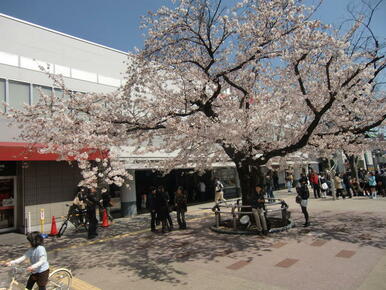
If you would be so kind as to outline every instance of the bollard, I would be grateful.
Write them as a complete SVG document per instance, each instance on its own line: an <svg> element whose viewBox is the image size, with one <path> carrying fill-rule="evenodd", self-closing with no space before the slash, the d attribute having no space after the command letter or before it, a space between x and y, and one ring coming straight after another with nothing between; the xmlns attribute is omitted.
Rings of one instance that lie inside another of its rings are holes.
<svg viewBox="0 0 386 290"><path fill-rule="evenodd" d="M43 208L41 209L40 210L40 230L41 234L44 234L44 221L45 217L44 210Z"/></svg>
<svg viewBox="0 0 386 290"><path fill-rule="evenodd" d="M235 207L233 204L232 209L232 219L233 229L235 230L237 229L236 216L235 211Z"/></svg>
<svg viewBox="0 0 386 290"><path fill-rule="evenodd" d="M31 212L28 212L28 218L27 229L27 233L31 232Z"/></svg>

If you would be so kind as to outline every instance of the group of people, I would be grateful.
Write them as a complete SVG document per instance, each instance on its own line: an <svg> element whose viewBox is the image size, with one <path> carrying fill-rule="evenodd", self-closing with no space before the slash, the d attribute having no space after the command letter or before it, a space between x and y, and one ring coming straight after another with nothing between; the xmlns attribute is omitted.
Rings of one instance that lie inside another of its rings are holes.
<svg viewBox="0 0 386 290"><path fill-rule="evenodd" d="M87 219L89 223L88 228L88 239L92 239L97 237L98 235L97 231L98 221L96 214L96 209L99 208L100 220L102 220L103 216L104 210L106 210L107 216L111 223L113 220L111 213L111 209L112 205L110 192L106 191L101 194L101 199L98 198L96 189L94 188L88 189L90 188L81 187L73 201L73 206L77 206L81 210L86 209Z"/></svg>
<svg viewBox="0 0 386 290"><path fill-rule="evenodd" d="M332 181L334 184L337 199L342 198L342 199L351 198L354 196L366 196L370 198L376 199L378 195L386 196L386 174L382 169L380 172L376 171L375 172L362 170L358 171L358 178L352 176L350 171L343 173L344 174L337 172L333 178L323 173L319 174L312 170L309 175L309 180L314 192L314 198L326 198L327 195L332 195Z"/></svg>
<svg viewBox="0 0 386 290"><path fill-rule="evenodd" d="M159 187L150 187L150 193L148 197L150 214L151 214L151 231L156 232L156 225L161 223L162 230L161 228L162 233L173 230L173 222L170 213L174 208L177 213L177 221L180 229L186 229L186 225L185 214L187 211L187 197L182 187L178 185L174 198L174 204L170 204L170 197L167 191L166 192L164 188L161 184Z"/></svg>

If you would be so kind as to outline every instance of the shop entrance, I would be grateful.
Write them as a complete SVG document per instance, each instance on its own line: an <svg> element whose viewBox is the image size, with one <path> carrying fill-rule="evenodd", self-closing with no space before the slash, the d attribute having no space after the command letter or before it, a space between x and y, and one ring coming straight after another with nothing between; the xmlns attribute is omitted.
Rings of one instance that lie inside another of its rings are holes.
<svg viewBox="0 0 386 290"><path fill-rule="evenodd" d="M0 176L0 233L16 229L16 176Z"/></svg>
<svg viewBox="0 0 386 290"><path fill-rule="evenodd" d="M169 194L171 203L173 203L174 198L174 194L178 186L182 186L188 198L188 203L204 202L214 199L213 186L213 177L212 171L206 171L204 174L200 175L192 169L177 169L171 171L169 174L165 175L159 172L150 170L136 170L135 174L138 212L146 210L145 202L146 197L149 193L149 188L152 186L156 186L162 185ZM205 184L205 191L200 190L200 184L201 182Z"/></svg>

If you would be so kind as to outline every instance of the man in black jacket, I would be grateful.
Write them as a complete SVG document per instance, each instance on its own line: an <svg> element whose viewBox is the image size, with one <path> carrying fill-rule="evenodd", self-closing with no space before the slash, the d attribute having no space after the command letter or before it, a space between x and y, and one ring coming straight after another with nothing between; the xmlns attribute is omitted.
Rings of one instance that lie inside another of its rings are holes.
<svg viewBox="0 0 386 290"><path fill-rule="evenodd" d="M92 239L96 237L97 237L97 229L98 221L96 217L96 207L100 205L96 195L96 190L95 188L91 188L87 193L85 201L86 203L87 216L89 221L88 234L88 239Z"/></svg>
<svg viewBox="0 0 386 290"><path fill-rule="evenodd" d="M156 231L156 221L157 215L156 217L157 207L157 192L155 188L154 187L150 187L150 193L148 197L149 207L150 212L151 216L151 231L154 232Z"/></svg>

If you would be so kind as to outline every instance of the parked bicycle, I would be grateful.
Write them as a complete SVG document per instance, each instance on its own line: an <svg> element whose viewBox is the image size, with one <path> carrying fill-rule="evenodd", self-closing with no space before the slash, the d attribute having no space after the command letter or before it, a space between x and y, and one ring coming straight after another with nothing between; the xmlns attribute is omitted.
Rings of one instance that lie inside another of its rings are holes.
<svg viewBox="0 0 386 290"><path fill-rule="evenodd" d="M71 286L72 282L72 274L70 270L64 268L60 268L55 270L49 275L48 282L46 288L48 290L69 290ZM18 277L26 272L26 269L20 268L16 266L12 266L9 272L9 284L3 280L0 285L0 290L14 290L19 289L26 290L25 285L17 281L17 277ZM34 289L37 288L35 285Z"/></svg>
<svg viewBox="0 0 386 290"><path fill-rule="evenodd" d="M67 204L66 206L70 207L69 208L67 216L60 228L57 236L60 237L63 235L66 230L68 226L68 222L72 223L74 225L75 229L75 230L79 230L80 228L84 228L87 232L88 228L88 223L89 223L87 215L87 210L83 209L76 205L71 205Z"/></svg>

